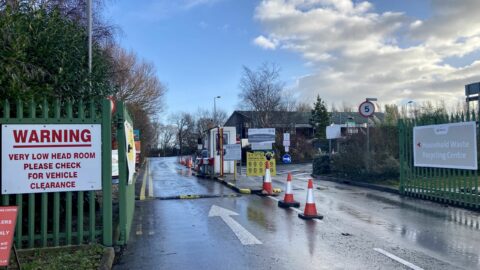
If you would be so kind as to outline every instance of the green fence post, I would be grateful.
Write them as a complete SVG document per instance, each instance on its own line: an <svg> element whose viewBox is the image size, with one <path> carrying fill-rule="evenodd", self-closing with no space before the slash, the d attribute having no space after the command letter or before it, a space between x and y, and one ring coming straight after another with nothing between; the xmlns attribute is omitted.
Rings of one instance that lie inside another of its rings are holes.
<svg viewBox="0 0 480 270"><path fill-rule="evenodd" d="M8 120L10 117L10 105L8 100L5 100L4 103L4 119ZM2 195L2 204L5 205L9 205L9 195Z"/></svg>
<svg viewBox="0 0 480 270"><path fill-rule="evenodd" d="M89 197L89 240L91 243L95 242L96 237L95 222L96 217L95 200L95 192L90 190L88 195ZM89 115L91 120L97 119L94 100L90 100L89 105ZM103 160L103 156L102 159Z"/></svg>
<svg viewBox="0 0 480 270"><path fill-rule="evenodd" d="M103 214L102 212L103 224L103 245L108 246L112 246L112 233L113 235L112 225L113 221L112 220L113 216L112 211L112 178L111 174L112 168L111 137L111 105L109 100L104 99L102 105L102 194L103 194L102 198Z"/></svg>
<svg viewBox="0 0 480 270"><path fill-rule="evenodd" d="M405 127L402 119L401 118L398 122L399 142L399 148L400 168L400 185L399 190L400 188L400 194L404 195L405 177L405 154L404 137L405 133L404 132L404 127Z"/></svg>

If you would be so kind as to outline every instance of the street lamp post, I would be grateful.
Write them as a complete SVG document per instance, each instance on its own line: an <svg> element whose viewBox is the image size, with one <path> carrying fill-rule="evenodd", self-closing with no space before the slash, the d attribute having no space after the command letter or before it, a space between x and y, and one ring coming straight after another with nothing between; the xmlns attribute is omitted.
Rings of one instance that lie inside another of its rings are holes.
<svg viewBox="0 0 480 270"><path fill-rule="evenodd" d="M407 102L407 114L409 114L410 117L413 118L412 115L413 117L413 113L411 108L409 107L413 106L414 101L412 100L411 100ZM408 110L408 108L409 108L411 109ZM412 106L409 106L410 105Z"/></svg>
<svg viewBox="0 0 480 270"><path fill-rule="evenodd" d="M218 126L216 123L216 99L222 98L220 97L222 96L218 96L214 97L214 113L213 111L214 117L213 115L214 122L214 126Z"/></svg>

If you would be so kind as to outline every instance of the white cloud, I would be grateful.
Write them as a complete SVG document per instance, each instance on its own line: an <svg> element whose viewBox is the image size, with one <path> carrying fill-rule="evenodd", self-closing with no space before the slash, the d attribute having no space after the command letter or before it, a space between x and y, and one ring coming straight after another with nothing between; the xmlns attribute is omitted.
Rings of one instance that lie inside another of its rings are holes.
<svg viewBox="0 0 480 270"><path fill-rule="evenodd" d="M299 53L315 72L299 79L297 88L304 98L314 98L318 93L329 103L346 101L356 104L368 96L378 97L382 103L399 102L406 99L412 100L441 99L456 101L463 98L463 85L480 79L480 63L472 59L468 65L455 68L445 63L449 58L461 57L480 50L480 22L477 18L480 11L478 0L469 0L453 5L447 0L433 0L431 17L421 20L403 12L374 12L372 3L346 0L264 0L257 6L254 17L264 26L265 34L256 38L254 43L262 47L271 49L280 48Z"/></svg>
<svg viewBox="0 0 480 270"><path fill-rule="evenodd" d="M254 39L253 42L254 44L264 49L266 49L275 50L277 45L276 44L275 40L271 40L261 35Z"/></svg>

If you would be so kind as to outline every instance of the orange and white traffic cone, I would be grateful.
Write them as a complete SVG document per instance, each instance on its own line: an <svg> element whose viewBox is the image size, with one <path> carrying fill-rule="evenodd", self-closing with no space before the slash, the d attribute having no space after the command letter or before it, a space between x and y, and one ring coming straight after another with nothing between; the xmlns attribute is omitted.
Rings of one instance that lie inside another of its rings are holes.
<svg viewBox="0 0 480 270"><path fill-rule="evenodd" d="M265 163L265 175L263 179L263 185L261 193L263 195L275 195L273 192L271 179L270 168L270 162L267 160Z"/></svg>
<svg viewBox="0 0 480 270"><path fill-rule="evenodd" d="M323 215L319 215L317 212L313 193L313 183L312 179L309 179L308 185L307 198L305 206L304 213L299 213L298 216L299 217L307 220L316 218L319 219L323 219Z"/></svg>
<svg viewBox="0 0 480 270"><path fill-rule="evenodd" d="M294 200L291 183L292 177L291 173L289 172L287 177L287 181L285 195L283 200L278 201L278 206L282 208L295 207L297 208L300 207L300 203Z"/></svg>

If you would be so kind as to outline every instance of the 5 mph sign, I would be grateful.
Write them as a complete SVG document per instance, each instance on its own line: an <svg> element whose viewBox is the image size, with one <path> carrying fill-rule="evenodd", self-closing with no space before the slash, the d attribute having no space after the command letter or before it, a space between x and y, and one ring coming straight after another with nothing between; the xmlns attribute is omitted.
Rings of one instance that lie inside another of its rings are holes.
<svg viewBox="0 0 480 270"><path fill-rule="evenodd" d="M367 118L373 115L375 111L375 107L373 103L369 101L364 101L364 102L360 104L359 108L359 112L362 116Z"/></svg>

